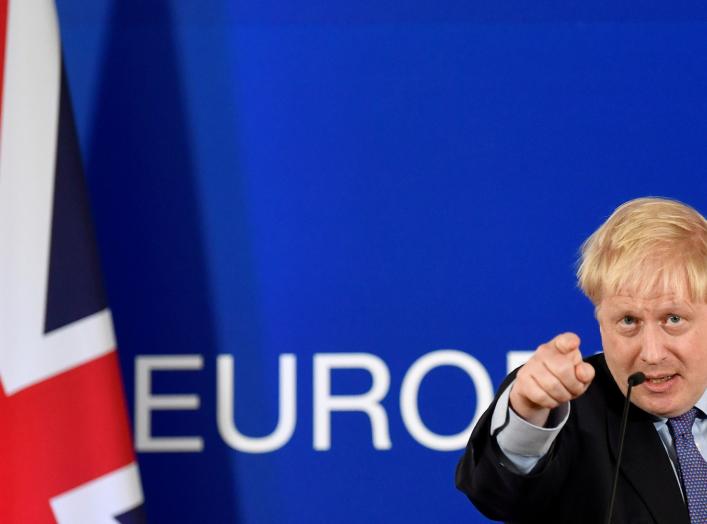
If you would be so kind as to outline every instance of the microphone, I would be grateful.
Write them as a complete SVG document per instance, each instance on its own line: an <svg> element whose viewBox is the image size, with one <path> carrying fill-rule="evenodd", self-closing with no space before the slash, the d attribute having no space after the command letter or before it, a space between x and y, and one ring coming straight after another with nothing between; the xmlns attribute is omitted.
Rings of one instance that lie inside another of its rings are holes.
<svg viewBox="0 0 707 524"><path fill-rule="evenodd" d="M616 493L619 473L623 450L629 410L631 391L633 387L641 384L646 380L646 376L641 372L636 372L629 376L627 382L628 386L621 424L619 449L613 482L609 508L606 523L611 524Z"/></svg>
<svg viewBox="0 0 707 524"><path fill-rule="evenodd" d="M629 392L631 387L636 386L642 384L646 379L646 377L644 373L640 372L636 372L629 376L628 378ZM627 395L628 397L628 392Z"/></svg>

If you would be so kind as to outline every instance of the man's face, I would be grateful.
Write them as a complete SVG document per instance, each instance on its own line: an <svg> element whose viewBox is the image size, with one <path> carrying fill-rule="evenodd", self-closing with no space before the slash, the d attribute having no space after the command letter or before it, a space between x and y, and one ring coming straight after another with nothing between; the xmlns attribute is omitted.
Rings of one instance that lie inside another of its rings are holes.
<svg viewBox="0 0 707 524"><path fill-rule="evenodd" d="M610 372L622 391L626 393L628 375L641 370L648 379L632 391L632 402L647 412L664 417L677 416L689 410L701 396L707 386L707 304L690 302L684 294L664 294L648 297L620 294L603 298L597 309L597 313L605 356Z"/></svg>

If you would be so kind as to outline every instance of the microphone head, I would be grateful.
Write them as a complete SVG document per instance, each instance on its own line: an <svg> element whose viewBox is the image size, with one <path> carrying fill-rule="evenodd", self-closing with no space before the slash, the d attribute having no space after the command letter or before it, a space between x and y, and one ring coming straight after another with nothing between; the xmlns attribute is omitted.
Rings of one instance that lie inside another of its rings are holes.
<svg viewBox="0 0 707 524"><path fill-rule="evenodd" d="M639 385L645 381L646 377L644 373L640 372L636 372L634 373L628 377L628 385L632 387L635 386Z"/></svg>

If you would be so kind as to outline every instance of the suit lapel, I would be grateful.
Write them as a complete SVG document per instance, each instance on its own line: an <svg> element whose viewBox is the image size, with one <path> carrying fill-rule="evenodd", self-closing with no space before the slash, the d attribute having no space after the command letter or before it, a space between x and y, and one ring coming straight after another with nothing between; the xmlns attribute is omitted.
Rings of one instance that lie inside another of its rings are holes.
<svg viewBox="0 0 707 524"><path fill-rule="evenodd" d="M657 522L690 524L689 515L669 459L649 416L632 405L630 410L622 461L621 472L639 494ZM615 461L618 453L620 430L620 419L619 412L607 409L607 428L609 447ZM618 492L617 499L622 496Z"/></svg>

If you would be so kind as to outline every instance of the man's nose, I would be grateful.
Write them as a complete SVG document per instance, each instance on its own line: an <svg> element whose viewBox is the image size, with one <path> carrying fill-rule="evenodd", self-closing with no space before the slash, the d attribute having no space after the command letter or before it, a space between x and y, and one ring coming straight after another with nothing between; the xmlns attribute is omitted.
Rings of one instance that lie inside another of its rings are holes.
<svg viewBox="0 0 707 524"><path fill-rule="evenodd" d="M667 351L664 343L662 331L659 326L649 325L644 326L642 335L640 359L647 364L657 364L664 360L667 356Z"/></svg>

